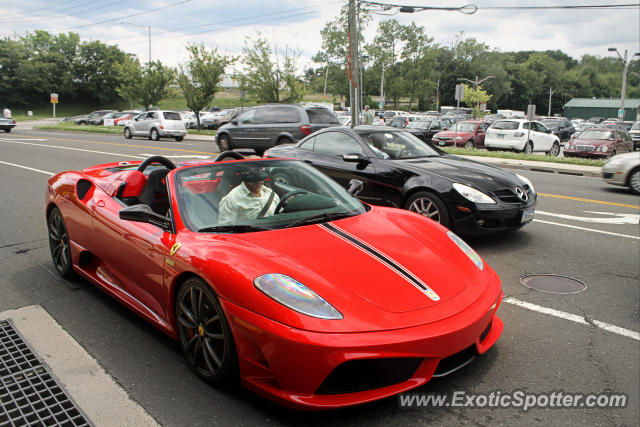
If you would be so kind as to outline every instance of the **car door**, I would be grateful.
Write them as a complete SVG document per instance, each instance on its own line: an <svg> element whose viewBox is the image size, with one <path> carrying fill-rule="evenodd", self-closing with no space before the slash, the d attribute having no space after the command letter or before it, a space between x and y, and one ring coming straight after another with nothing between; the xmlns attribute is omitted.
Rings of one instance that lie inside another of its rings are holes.
<svg viewBox="0 0 640 427"><path fill-rule="evenodd" d="M236 124L226 129L229 134L234 146L242 148L251 147L251 142L253 139L252 134L257 131L256 123L254 122L256 113L259 108L252 108L239 115L235 122Z"/></svg>
<svg viewBox="0 0 640 427"><path fill-rule="evenodd" d="M363 145L352 136L344 132L335 130L321 133L315 137L312 148L305 146L301 153L300 158L307 163L312 165L336 181L345 188L349 188L349 182L353 179L358 179L364 183L364 188L357 196L364 201L375 204L379 199L375 193L376 170ZM357 154L363 157L363 162L348 162L343 159L343 154Z"/></svg>
<svg viewBox="0 0 640 427"><path fill-rule="evenodd" d="M542 123L538 122L532 122L532 137L534 141L534 151L549 151L551 148L554 140L554 136Z"/></svg>
<svg viewBox="0 0 640 427"><path fill-rule="evenodd" d="M621 130L617 131L616 142L615 146L616 153L628 152L632 150L631 140L627 133Z"/></svg>
<svg viewBox="0 0 640 427"><path fill-rule="evenodd" d="M484 144L486 129L488 128L489 124L483 122L478 125L475 131L474 138L476 148L484 148Z"/></svg>
<svg viewBox="0 0 640 427"><path fill-rule="evenodd" d="M114 286L113 290L136 300L136 309L146 312L153 317L168 318L161 303L163 291L164 257L173 243L174 236L156 226L150 224L121 220L118 212L126 206L97 188L94 198L95 202L92 206L92 233L94 240L91 245L93 254L98 265L96 269L98 276L106 282Z"/></svg>
<svg viewBox="0 0 640 427"><path fill-rule="evenodd" d="M143 116L136 120L134 126L136 135L144 135L148 134L150 126L153 120L154 112L146 112Z"/></svg>

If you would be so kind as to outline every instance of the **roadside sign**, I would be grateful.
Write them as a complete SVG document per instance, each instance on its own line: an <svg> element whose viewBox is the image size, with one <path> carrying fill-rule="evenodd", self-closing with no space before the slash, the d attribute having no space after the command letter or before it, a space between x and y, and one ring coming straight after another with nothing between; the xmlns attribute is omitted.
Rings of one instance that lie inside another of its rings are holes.
<svg viewBox="0 0 640 427"><path fill-rule="evenodd" d="M50 96L50 102L53 104L58 103L58 94L56 93L51 93Z"/></svg>
<svg viewBox="0 0 640 427"><path fill-rule="evenodd" d="M534 120L536 108L536 105L532 104L529 104L527 108L527 120L531 121Z"/></svg>
<svg viewBox="0 0 640 427"><path fill-rule="evenodd" d="M455 90L455 100L458 101L462 101L464 98L464 85L462 84L457 84Z"/></svg>
<svg viewBox="0 0 640 427"><path fill-rule="evenodd" d="M624 116L625 110L623 109L618 109L618 118L622 120L623 118L624 120Z"/></svg>
<svg viewBox="0 0 640 427"><path fill-rule="evenodd" d="M115 126L114 119L104 119L104 121L103 125L106 127L111 126Z"/></svg>

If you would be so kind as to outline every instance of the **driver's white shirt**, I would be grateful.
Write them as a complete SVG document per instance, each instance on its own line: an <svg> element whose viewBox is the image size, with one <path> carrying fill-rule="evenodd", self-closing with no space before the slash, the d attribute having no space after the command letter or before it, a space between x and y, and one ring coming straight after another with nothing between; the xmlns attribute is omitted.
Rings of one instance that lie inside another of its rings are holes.
<svg viewBox="0 0 640 427"><path fill-rule="evenodd" d="M260 196L257 196L250 192L243 182L232 190L225 196L221 199L219 207L218 224L230 224L245 223L256 218L268 201L272 190L264 185L261 186ZM265 216L273 215L276 207L280 200L276 193L273 198Z"/></svg>

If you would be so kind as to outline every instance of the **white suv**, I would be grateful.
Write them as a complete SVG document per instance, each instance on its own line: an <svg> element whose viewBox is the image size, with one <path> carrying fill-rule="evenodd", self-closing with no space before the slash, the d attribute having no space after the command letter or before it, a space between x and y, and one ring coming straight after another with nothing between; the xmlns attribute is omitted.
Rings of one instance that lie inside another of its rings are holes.
<svg viewBox="0 0 640 427"><path fill-rule="evenodd" d="M178 113L173 111L149 111L137 116L124 127L124 137L129 140L133 136L140 136L147 137L152 140L157 141L162 137L171 137L178 141L182 141L187 133L184 123Z"/></svg>
<svg viewBox="0 0 640 427"><path fill-rule="evenodd" d="M542 152L556 156L560 153L560 139L555 135L541 123L536 121L530 121L523 119L501 119L495 121L487 130L485 136L485 145L488 150L503 149L522 151L526 154L530 154L535 151Z"/></svg>

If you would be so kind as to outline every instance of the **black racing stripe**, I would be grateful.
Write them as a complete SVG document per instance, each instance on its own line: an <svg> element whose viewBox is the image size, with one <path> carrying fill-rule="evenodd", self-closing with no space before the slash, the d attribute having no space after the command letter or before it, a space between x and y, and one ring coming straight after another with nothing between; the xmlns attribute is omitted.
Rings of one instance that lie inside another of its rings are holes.
<svg viewBox="0 0 640 427"><path fill-rule="evenodd" d="M425 286L414 278L413 275L390 259L383 254L347 234L341 230L328 223L320 224L321 226L351 242L366 251L392 268L397 272L423 290L425 291L429 290Z"/></svg>

